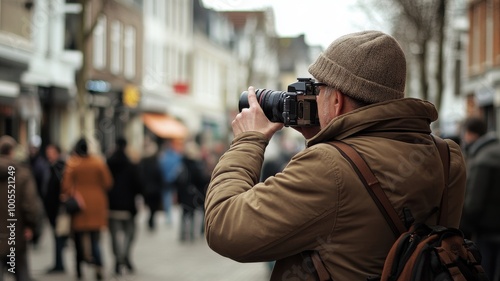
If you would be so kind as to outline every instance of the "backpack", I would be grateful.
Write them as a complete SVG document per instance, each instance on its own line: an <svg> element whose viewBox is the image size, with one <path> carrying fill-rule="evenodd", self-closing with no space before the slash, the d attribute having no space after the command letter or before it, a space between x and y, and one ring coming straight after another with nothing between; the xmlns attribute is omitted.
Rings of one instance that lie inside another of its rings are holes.
<svg viewBox="0 0 500 281"><path fill-rule="evenodd" d="M431 135L437 145L443 165L445 174L445 186L440 207L440 217L437 225L432 226L407 220L411 225L408 230L389 201L375 176L367 164L354 148L344 142L336 141L331 143L350 163L361 179L369 193L384 216L397 238L390 250L384 264L381 276L367 277L368 281L415 281L428 280L451 281L465 281L470 280L487 281L488 279L481 265L481 254L473 241L464 238L462 231L456 228L441 226L446 224L447 196L449 169L449 147L445 141ZM329 274L322 262L313 262L319 280L332 280ZM315 250L311 255L312 261L321 259ZM403 210L405 219L412 217L408 210Z"/></svg>

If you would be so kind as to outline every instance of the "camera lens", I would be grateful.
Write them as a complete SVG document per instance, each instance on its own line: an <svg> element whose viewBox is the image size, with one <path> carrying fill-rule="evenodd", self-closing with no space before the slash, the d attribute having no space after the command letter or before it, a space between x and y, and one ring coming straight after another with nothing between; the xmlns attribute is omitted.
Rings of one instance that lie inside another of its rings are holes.
<svg viewBox="0 0 500 281"><path fill-rule="evenodd" d="M267 118L272 122L284 123L283 114L283 104L284 96L286 92L281 91L277 91L262 89L256 89L256 95L257 99ZM248 97L248 92L244 91L240 96L239 105L239 109L240 113L243 108L249 108Z"/></svg>

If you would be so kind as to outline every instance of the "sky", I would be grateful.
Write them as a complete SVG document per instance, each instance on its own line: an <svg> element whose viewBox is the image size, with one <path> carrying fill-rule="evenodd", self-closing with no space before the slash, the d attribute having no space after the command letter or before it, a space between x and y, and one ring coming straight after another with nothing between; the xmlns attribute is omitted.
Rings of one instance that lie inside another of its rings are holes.
<svg viewBox="0 0 500 281"><path fill-rule="evenodd" d="M345 34L370 29L374 29L388 32L387 22L385 22L381 16L369 15L359 4L360 0L248 0L203 0L206 7L216 10L245 10L260 9L268 7L272 7L274 11L276 30L279 36L284 37L291 37L305 34L306 42L311 45L321 45L324 49L335 39ZM369 1L364 0L363 3L368 3Z"/></svg>

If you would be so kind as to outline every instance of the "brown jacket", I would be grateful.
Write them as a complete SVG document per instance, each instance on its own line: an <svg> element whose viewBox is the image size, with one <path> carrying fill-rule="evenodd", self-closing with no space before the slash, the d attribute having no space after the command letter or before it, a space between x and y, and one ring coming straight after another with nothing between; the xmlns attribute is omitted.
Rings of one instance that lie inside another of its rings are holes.
<svg viewBox="0 0 500 281"><path fill-rule="evenodd" d="M0 156L0 252L0 260L10 253L11 247L15 247L15 253L19 254L26 249L25 228L29 228L33 231L37 230L37 225L43 217L43 209L41 200L38 195L36 188L34 179L29 168L17 163L13 162L4 156ZM7 226L14 226L8 228Z"/></svg>
<svg viewBox="0 0 500 281"><path fill-rule="evenodd" d="M334 280L366 280L366 277L380 274L386 255L396 238L387 223L351 166L336 149L324 143L334 139L341 140L355 147L374 172L391 202L400 215L403 207L408 207L417 221L422 221L435 206L439 206L444 183L442 166L437 149L430 136L430 123L437 119L437 113L433 105L424 101L408 98L367 106L338 117L315 136L308 140L307 148L296 155L282 172L262 183L258 183L267 141L262 134L253 132L244 133L235 138L229 150L222 156L213 173L206 199L206 238L210 247L220 254L241 262L277 260L270 280L313 280L300 253L307 250L318 250ZM448 217L449 225L457 227L460 219L465 189L465 167L460 148L456 143L448 141L451 152ZM435 223L438 217L434 215L426 222Z"/></svg>
<svg viewBox="0 0 500 281"><path fill-rule="evenodd" d="M79 192L85 203L85 209L81 212L73 216L72 221L72 229L76 231L87 231L98 230L107 225L108 217L108 206L107 191L112 187L113 181L110 171L103 159L93 155L83 157L72 155L66 163L65 170L62 181L62 185L63 193L68 195L74 192Z"/></svg>

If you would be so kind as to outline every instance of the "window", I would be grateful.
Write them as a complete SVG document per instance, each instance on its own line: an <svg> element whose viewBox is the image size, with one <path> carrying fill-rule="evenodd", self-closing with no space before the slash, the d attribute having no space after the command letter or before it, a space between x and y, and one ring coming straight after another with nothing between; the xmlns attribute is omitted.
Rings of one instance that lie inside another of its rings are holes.
<svg viewBox="0 0 500 281"><path fill-rule="evenodd" d="M97 24L93 32L93 57L92 59L94 68L101 69L105 68L106 64L106 35L107 23L106 16L102 15L97 19Z"/></svg>
<svg viewBox="0 0 500 281"><path fill-rule="evenodd" d="M121 63L122 55L121 41L122 24L118 21L114 21L111 26L111 54L110 69L111 73L115 74L119 74L122 70L122 61Z"/></svg>
<svg viewBox="0 0 500 281"><path fill-rule="evenodd" d="M136 44L135 46L136 38L136 29L132 26L126 26L124 33L124 76L129 79L133 79L135 75L136 63Z"/></svg>

